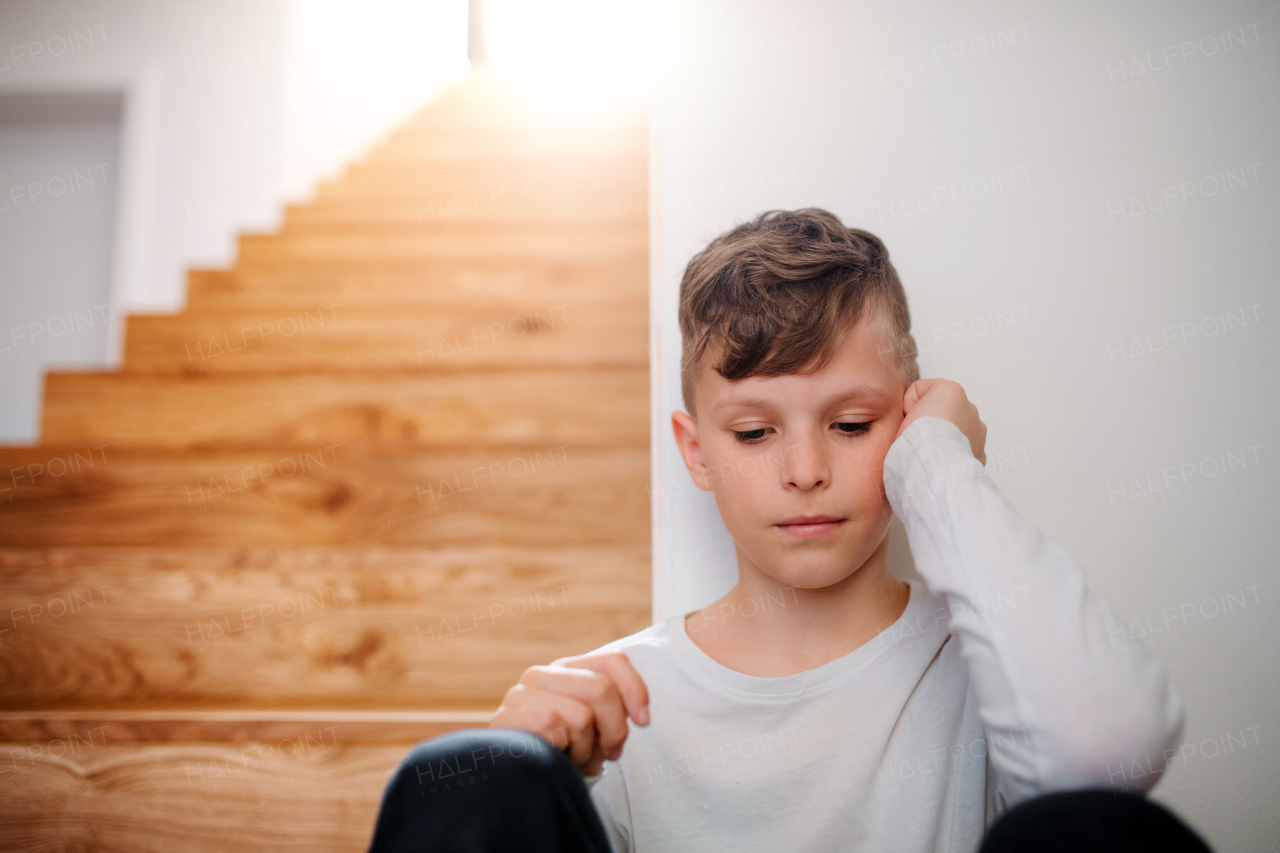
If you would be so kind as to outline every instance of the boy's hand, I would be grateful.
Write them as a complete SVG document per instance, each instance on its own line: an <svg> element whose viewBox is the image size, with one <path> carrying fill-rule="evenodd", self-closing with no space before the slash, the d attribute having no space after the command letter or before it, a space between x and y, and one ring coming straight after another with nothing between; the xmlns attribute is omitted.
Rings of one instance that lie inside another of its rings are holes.
<svg viewBox="0 0 1280 853"><path fill-rule="evenodd" d="M649 724L648 689L624 653L608 653L562 658L547 666L531 666L509 691L489 724L490 728L511 728L533 733L566 751L585 776L598 775L605 759L617 760L628 733L627 717L644 726Z"/></svg>
<svg viewBox="0 0 1280 853"><path fill-rule="evenodd" d="M972 453L984 466L986 461L984 449L987 426L980 420L977 408L968 400L963 389L957 382L941 379L922 379L913 383L906 391L903 402L904 419L898 432L899 437L915 419L924 416L932 416L947 420L956 425L970 442Z"/></svg>

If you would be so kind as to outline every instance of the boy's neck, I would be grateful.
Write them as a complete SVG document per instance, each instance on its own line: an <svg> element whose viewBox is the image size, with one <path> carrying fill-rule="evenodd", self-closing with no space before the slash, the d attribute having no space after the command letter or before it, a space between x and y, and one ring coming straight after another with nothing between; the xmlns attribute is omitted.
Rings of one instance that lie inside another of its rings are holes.
<svg viewBox="0 0 1280 853"><path fill-rule="evenodd" d="M887 570L888 536L861 567L841 582L818 589L789 588L755 568L739 554L740 581L726 596L703 610L685 617L686 634L702 651L726 668L757 677L780 677L811 670L847 654L874 638L902 615L909 600L909 586L893 577Z"/></svg>

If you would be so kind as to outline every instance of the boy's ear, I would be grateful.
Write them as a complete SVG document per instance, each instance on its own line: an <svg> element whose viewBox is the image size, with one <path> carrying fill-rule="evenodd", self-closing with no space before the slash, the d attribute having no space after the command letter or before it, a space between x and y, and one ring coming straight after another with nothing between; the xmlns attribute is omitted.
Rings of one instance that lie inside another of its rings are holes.
<svg viewBox="0 0 1280 853"><path fill-rule="evenodd" d="M692 418L684 412L677 410L672 413L672 424L675 440L687 469L695 485L706 492L711 490L706 466L703 457L696 424Z"/></svg>

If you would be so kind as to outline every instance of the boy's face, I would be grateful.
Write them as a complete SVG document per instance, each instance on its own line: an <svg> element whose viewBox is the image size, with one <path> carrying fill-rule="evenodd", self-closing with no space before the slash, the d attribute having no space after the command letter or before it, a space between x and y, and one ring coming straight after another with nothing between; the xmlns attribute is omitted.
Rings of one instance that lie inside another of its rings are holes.
<svg viewBox="0 0 1280 853"><path fill-rule="evenodd" d="M678 444L696 485L713 492L721 516L737 546L738 558L785 585L810 589L826 587L848 578L870 558L886 537L893 514L883 490L883 462L903 419L904 382L895 362L880 355L893 349L869 309L838 345L826 365L814 373L728 381L705 364L695 387L696 421L681 411L672 415Z"/></svg>

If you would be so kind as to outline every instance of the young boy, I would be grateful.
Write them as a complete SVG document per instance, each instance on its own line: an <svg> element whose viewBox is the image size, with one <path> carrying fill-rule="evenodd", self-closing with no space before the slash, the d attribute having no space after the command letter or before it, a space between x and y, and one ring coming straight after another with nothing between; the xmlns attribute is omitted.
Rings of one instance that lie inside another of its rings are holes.
<svg viewBox="0 0 1280 853"><path fill-rule="evenodd" d="M699 612L679 615L585 655L530 668L507 694L487 731L458 732L425 742L406 759L385 795L373 849L670 851L741 850L975 851L994 820L1012 806L1058 790L1153 786L1180 734L1183 710L1160 665L1138 646L1116 649L1117 619L1089 590L1068 554L1015 514L983 469L985 428L959 384L919 377L905 296L882 242L821 210L771 211L718 237L689 262L681 286L684 411L671 415L676 442L695 485L712 493L735 546L740 581L724 598ZM1001 850L1028 843L1024 831L1042 831L1068 846L1082 808L1094 814L1079 844L1134 846L1115 826L1167 849L1205 849L1170 816L1138 797L1037 800ZM895 513L904 525L922 584L897 581L886 569L890 526Z"/></svg>

